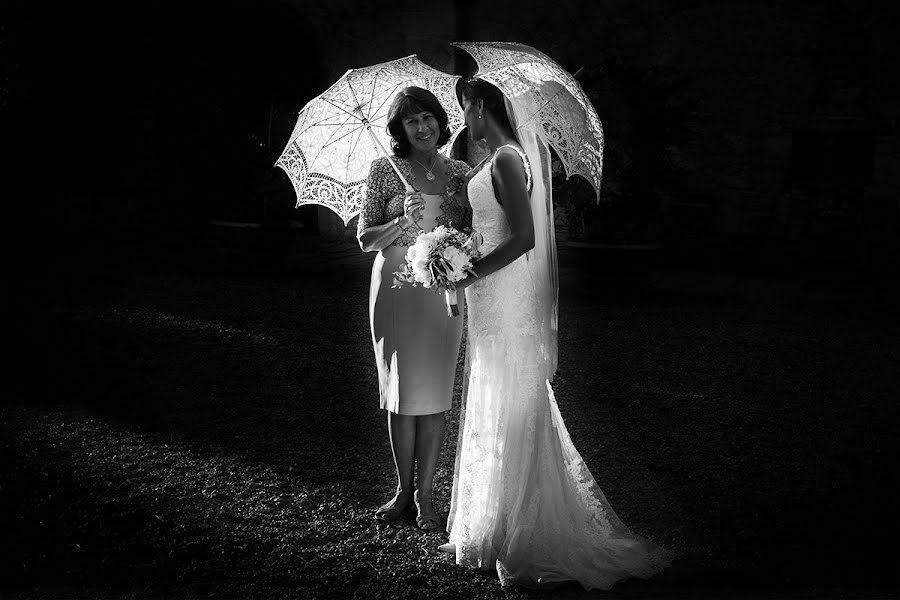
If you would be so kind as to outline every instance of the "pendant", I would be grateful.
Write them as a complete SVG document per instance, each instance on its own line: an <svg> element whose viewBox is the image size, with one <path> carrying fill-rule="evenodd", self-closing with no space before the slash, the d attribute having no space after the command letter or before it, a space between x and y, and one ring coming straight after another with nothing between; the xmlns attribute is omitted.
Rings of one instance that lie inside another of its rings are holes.
<svg viewBox="0 0 900 600"><path fill-rule="evenodd" d="M429 181L434 181L435 179L435 175L430 171L429 170L426 174L426 179Z"/></svg>

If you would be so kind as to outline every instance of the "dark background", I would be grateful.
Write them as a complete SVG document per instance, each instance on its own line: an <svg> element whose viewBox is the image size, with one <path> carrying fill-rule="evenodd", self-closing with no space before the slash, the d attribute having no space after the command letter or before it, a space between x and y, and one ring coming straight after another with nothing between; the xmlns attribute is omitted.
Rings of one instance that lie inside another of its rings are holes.
<svg viewBox="0 0 900 600"><path fill-rule="evenodd" d="M215 218L257 223L266 217L297 220L311 233L352 241L352 228L343 228L326 210L296 209L286 177L273 165L290 134L297 110L348 68L414 53L438 68L465 73L472 63L448 45L454 39L516 39L534 43L579 77L602 119L606 136L602 205L594 206L582 181L559 182L556 194L561 234L601 243L664 243L667 260L732 268L799 271L880 272L900 264L898 208L898 104L896 17L873 3L827 2L609 2L602 5L576 2L453 2L430 6L407 3L294 1L290 2L147 2L136 5L7 2L3 7L2 104L7 189L24 194L6 205L35 251L67 236L79 242L96 237L191 237Z"/></svg>
<svg viewBox="0 0 900 600"><path fill-rule="evenodd" d="M273 177L271 148L285 140L268 138L270 110L296 111L326 84L320 63L324 59L308 34L304 14L277 4L193 3L144 3L139 6L116 3L12 3L4 6L4 144L9 150L7 184L14 183L29 198L10 207L45 234L70 231L77 239L89 234L128 236L132 234L165 235L174 230L195 230L212 216L259 218L260 206L248 198L263 179Z"/></svg>
<svg viewBox="0 0 900 600"><path fill-rule="evenodd" d="M27 542L7 545L3 572L22 598L41 584L125 595L137 593L289 595L310 584L312 596L351 595L362 581L376 596L406 585L399 597L491 597L497 583L435 564L412 535L374 528L369 514L391 477L387 447L370 396L374 378L366 329L367 262L348 229L323 208L294 208L293 189L274 164L293 127L296 111L350 67L417 53L430 65L463 73L471 64L446 46L452 39L521 41L537 46L579 76L605 125L604 202L598 207L584 181L557 182L563 288L559 398L576 398L599 388L608 403L561 404L576 443L624 516L688 557L674 576L650 588L616 588L627 596L721 585L747 593L764 586L799 586L807 596L834 585L849 594L896 585L896 430L900 167L897 17L869 2L455 2L431 6L402 2L274 2L4 3L0 11L0 120L13 373L2 424L7 468L0 479L6 527ZM255 491L310 496L254 514ZM235 238L211 221L259 224L261 235ZM407 560L395 573L377 561L398 544ZM160 475L183 494L169 498L141 478ZM453 447L446 448L438 494L446 494ZM622 448L632 448L636 464L601 459ZM597 254L581 258L568 240L596 245ZM344 403L365 395L365 411ZM224 494L207 502L206 484ZM196 454L160 450L168 443Z"/></svg>

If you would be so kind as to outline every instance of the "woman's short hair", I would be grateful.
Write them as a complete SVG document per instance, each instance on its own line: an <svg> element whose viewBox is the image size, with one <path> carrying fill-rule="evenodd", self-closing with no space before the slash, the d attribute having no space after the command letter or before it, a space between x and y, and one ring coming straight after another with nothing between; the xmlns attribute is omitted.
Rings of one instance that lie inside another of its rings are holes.
<svg viewBox="0 0 900 600"><path fill-rule="evenodd" d="M439 125L440 132L437 144L438 148L443 147L452 136L448 126L448 118L447 113L433 93L425 89L413 86L409 86L400 91L395 97L389 110L387 128L392 140L392 150L396 156L404 158L410 154L411 145L407 137L402 121L407 116L422 112L431 112L436 118Z"/></svg>
<svg viewBox="0 0 900 600"><path fill-rule="evenodd" d="M512 129L509 119L505 102L505 97L501 91L494 85L484 80L473 78L465 79L462 85L461 92L462 97L471 101L480 99L484 102L484 107L492 114L497 121L499 125Z"/></svg>

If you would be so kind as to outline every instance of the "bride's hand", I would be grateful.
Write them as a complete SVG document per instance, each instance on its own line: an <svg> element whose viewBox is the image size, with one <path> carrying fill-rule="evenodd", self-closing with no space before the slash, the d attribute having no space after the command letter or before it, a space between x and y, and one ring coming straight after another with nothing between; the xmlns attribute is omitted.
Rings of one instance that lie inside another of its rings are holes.
<svg viewBox="0 0 900 600"><path fill-rule="evenodd" d="M476 281L477 277L470 274L461 280L455 283L456 289L459 290L464 290Z"/></svg>

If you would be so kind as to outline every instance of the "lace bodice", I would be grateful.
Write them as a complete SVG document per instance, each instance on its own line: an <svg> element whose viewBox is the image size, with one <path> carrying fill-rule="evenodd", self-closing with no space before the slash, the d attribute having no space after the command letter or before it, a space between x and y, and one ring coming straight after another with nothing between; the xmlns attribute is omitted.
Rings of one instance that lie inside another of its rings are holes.
<svg viewBox="0 0 900 600"><path fill-rule="evenodd" d="M372 161L368 177L365 197L360 213L357 227L358 235L366 228L383 224L403 214L403 204L405 197L405 190L402 182L394 171L387 157L380 157ZM472 216L470 207L461 194L454 195L442 194L443 200L440 204L440 214L436 217L437 225L451 226L460 230L471 226ZM416 177L408 160L394 156L394 161L407 180L415 187ZM391 245L398 246L409 246L416 242L417 230L412 227L402 233ZM470 169L464 161L450 160L448 167L448 177L463 176Z"/></svg>
<svg viewBox="0 0 900 600"><path fill-rule="evenodd" d="M494 157L469 181L468 194L472 212L472 227L484 237L482 248L483 255L492 250L509 236L511 232L504 209L495 196L492 179ZM526 168L526 187L531 188L531 175L527 157L517 148L511 145L501 146L514 149L521 156Z"/></svg>
<svg viewBox="0 0 900 600"><path fill-rule="evenodd" d="M479 307L469 312L469 327L470 337L501 335L517 337L521 335L532 335L537 325L536 302L536 291L531 273L527 266L527 257L523 255L505 267L466 288L467 297ZM481 248L483 256L492 251L512 234L503 206L496 199L492 179L493 157L471 180L468 186L468 196L472 211L472 227L484 237ZM526 158L520 153L526 165L527 182L530 187L530 174Z"/></svg>

